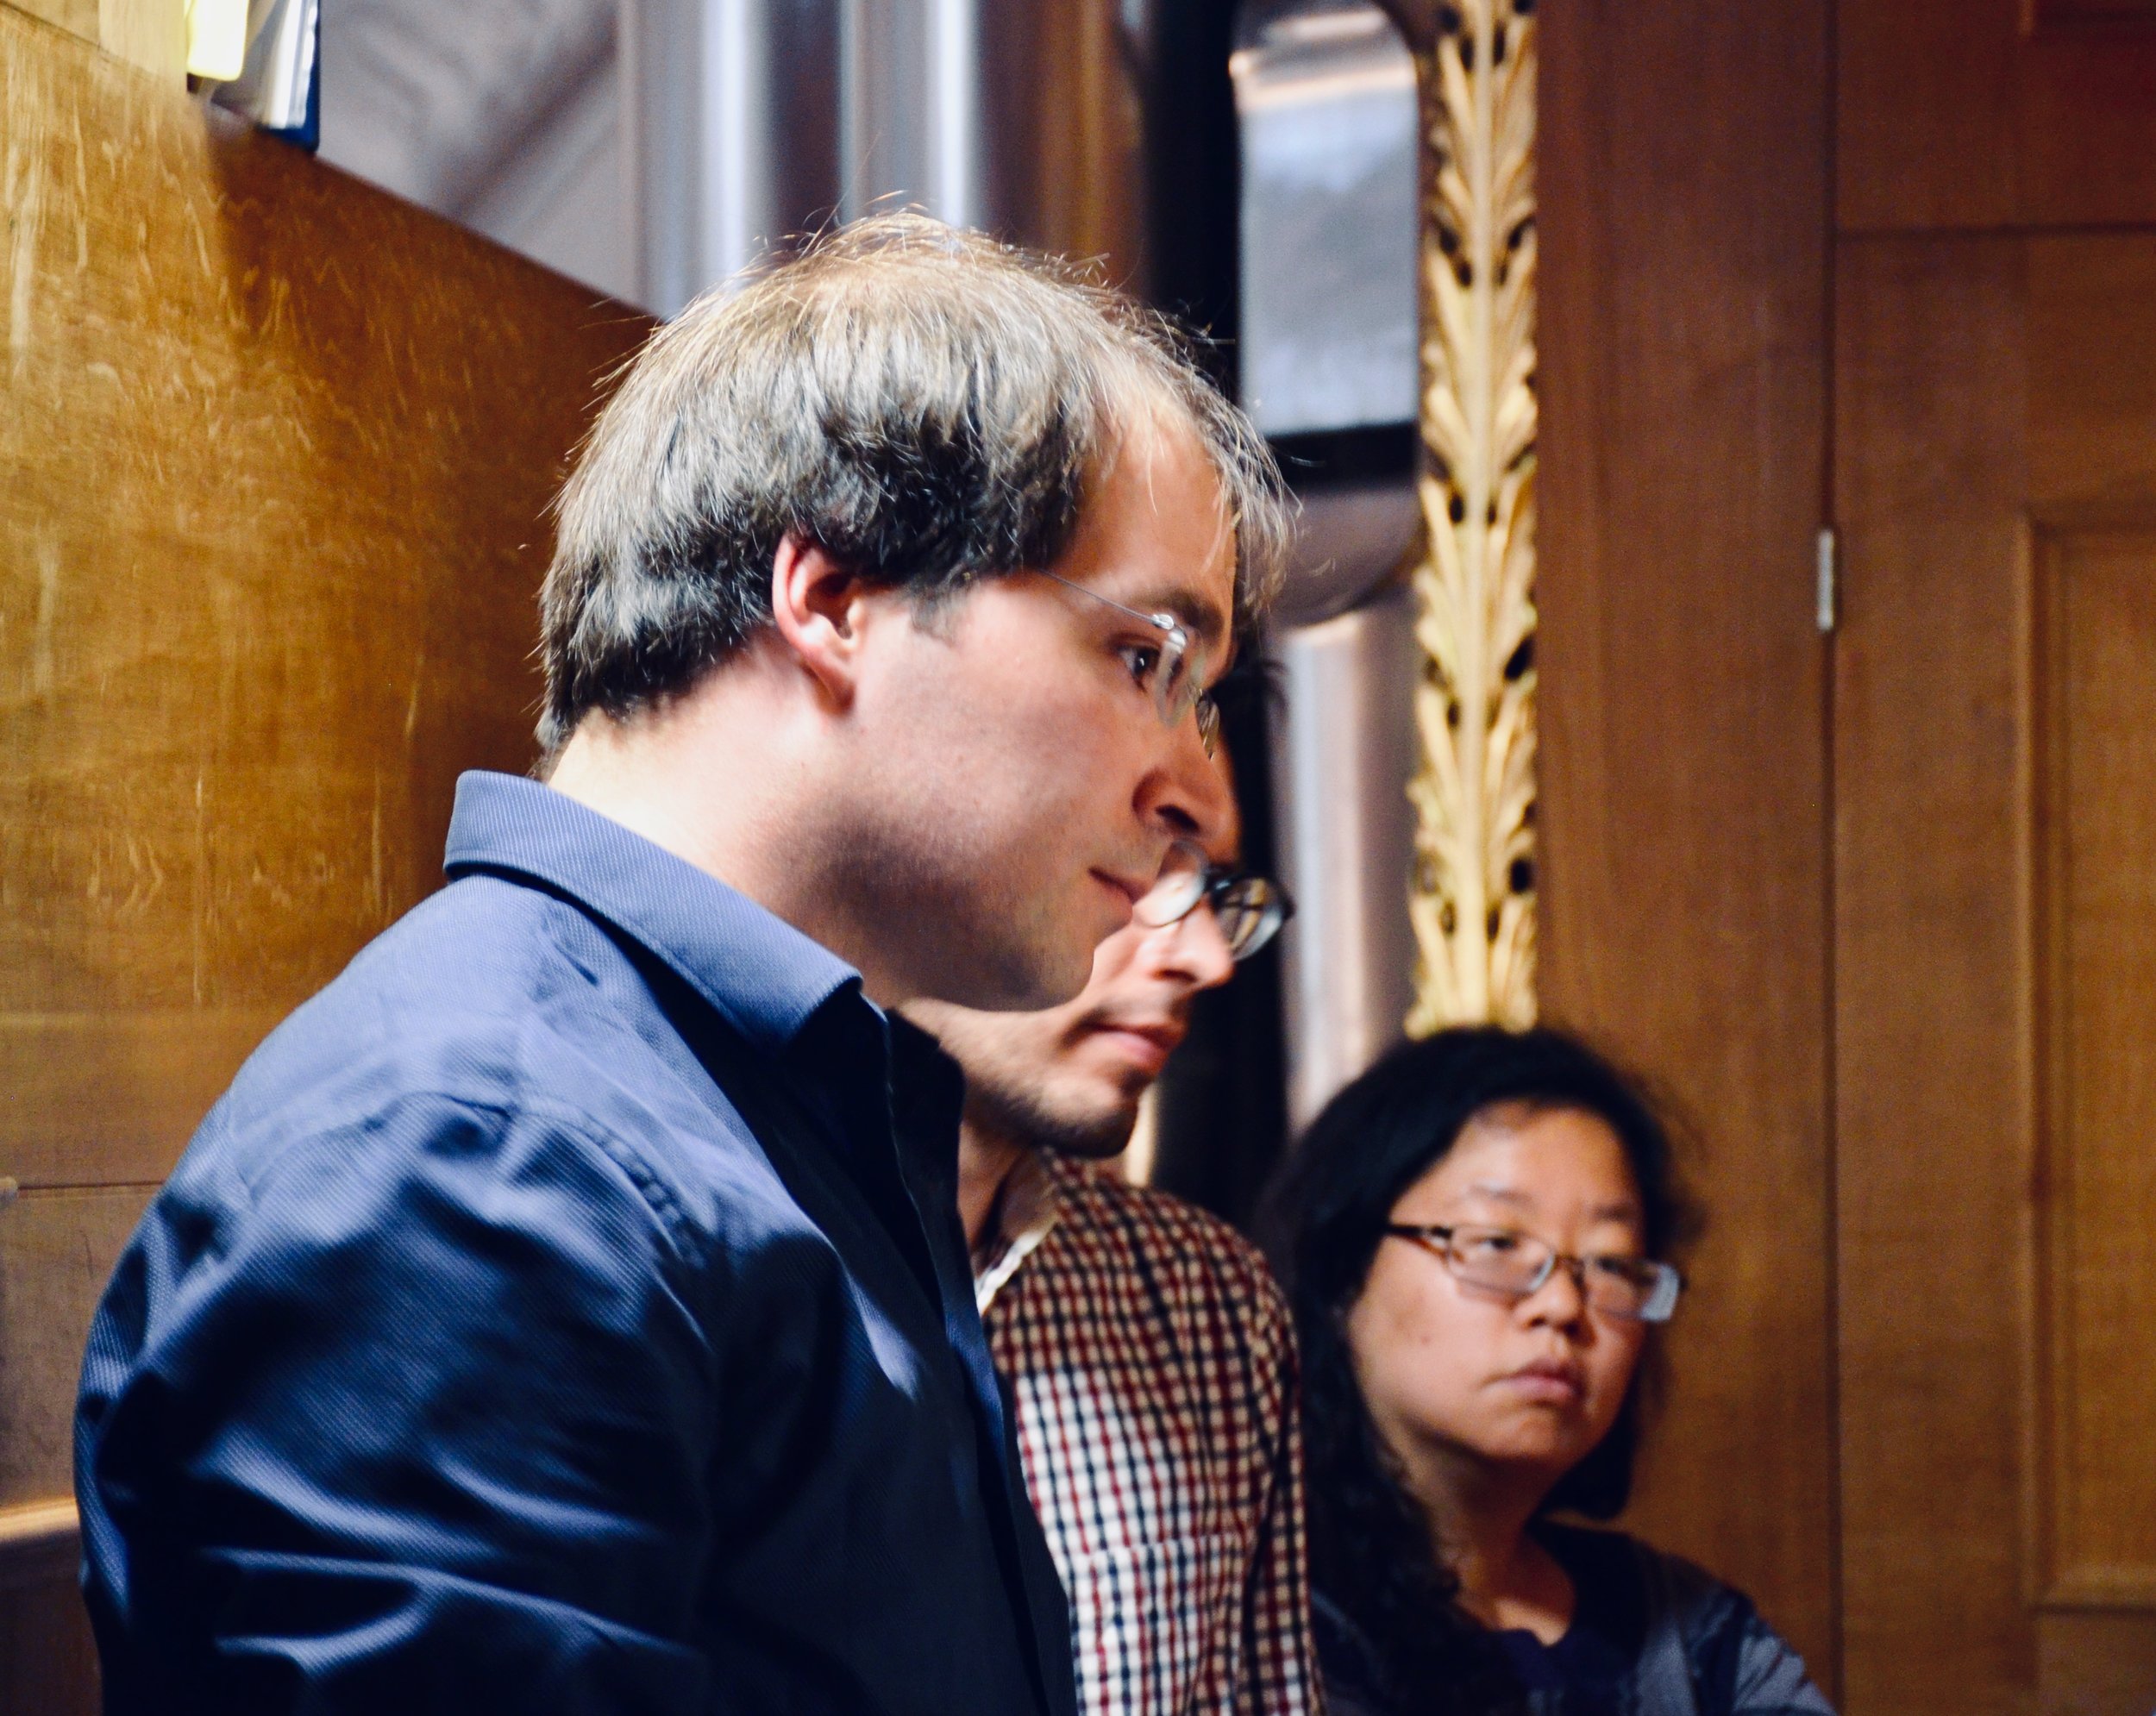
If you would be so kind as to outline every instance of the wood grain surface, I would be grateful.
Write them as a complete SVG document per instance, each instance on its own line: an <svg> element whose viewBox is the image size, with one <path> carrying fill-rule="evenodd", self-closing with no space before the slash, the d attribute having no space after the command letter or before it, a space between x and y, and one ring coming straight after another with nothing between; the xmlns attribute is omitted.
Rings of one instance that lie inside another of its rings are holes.
<svg viewBox="0 0 2156 1716"><path fill-rule="evenodd" d="M106 52L153 74L176 91L185 88L187 50L187 0L0 0L0 9L9 7L102 47Z"/></svg>
<svg viewBox="0 0 2156 1716"><path fill-rule="evenodd" d="M2024 258L2015 241L1969 239L1845 242L1838 262L1837 511L1847 574L1836 673L1837 1045L1845 1576L1848 1708L1853 1713L2009 1712L2034 1675L2015 1546L2021 1506L2021 1366L2029 1277L2025 1177L2032 1101L2022 702L2028 643L2023 575Z"/></svg>
<svg viewBox="0 0 2156 1716"><path fill-rule="evenodd" d="M2033 568L2039 633L2033 661L2037 855L2034 903L2041 1093L2035 1182L2044 1189L2038 1228L2040 1444L2032 1478L2039 1557L2033 1582L2046 1604L2156 1609L2156 1367L2147 1361L2156 1326L2156 1168L2147 1143L2156 1133L2156 1036L2147 1027L2156 997L2156 486L2140 519L2054 518L2040 521Z"/></svg>
<svg viewBox="0 0 2156 1716"><path fill-rule="evenodd" d="M1540 573L1542 999L1551 1020L1583 1030L1670 1093L1698 1135L1689 1165L1711 1224L1670 1339L1675 1382L1633 1515L1638 1529L1746 1588L1830 1685L1836 1657L1827 1105L1824 648L1814 625L1811 569L1825 485L1827 59L1826 0L1754 0L1742 8L1560 0L1542 9L1542 524Z"/></svg>
<svg viewBox="0 0 2156 1716"><path fill-rule="evenodd" d="M2109 225L2156 221L2156 9L2140 0L1837 0L1836 43L1838 210L1841 227L1854 231Z"/></svg>
<svg viewBox="0 0 2156 1716"><path fill-rule="evenodd" d="M101 0L0 0L0 11L10 8L91 43L99 41Z"/></svg>
<svg viewBox="0 0 2156 1716"><path fill-rule="evenodd" d="M151 1139L135 1123L171 1083L209 1078L433 885L455 773L474 764L519 769L530 761L536 587L550 539L544 510L605 370L641 339L643 320L28 25L0 15L12 235L7 260L6 411L0 423L0 1059L44 1066L45 1112L11 1112L0 1168L40 1185L154 1179L185 1138L164 1112ZM84 1105L102 1090L110 1112L93 1127Z"/></svg>
<svg viewBox="0 0 2156 1716"><path fill-rule="evenodd" d="M2148 880L2156 855L2156 234L2045 235L1915 235L1849 239L1838 263L1836 491L1849 576L1836 679L1837 1045L1845 1571L1849 1707L1854 1713L2066 1712L2140 1716L2156 1700L2156 1488L2147 1475L2156 1409L2146 1355L2156 1336L2156 1184L2147 1141L2156 1123L2156 1071L2146 1025L2156 993Z"/></svg>
<svg viewBox="0 0 2156 1716"><path fill-rule="evenodd" d="M67 1425L85 1326L119 1243L204 1110L260 1036L436 884L455 774L473 766L521 771L533 757L535 596L552 537L546 507L610 373L646 335L646 319L235 123L51 25L0 7L0 173L8 215L0 267L0 1173L28 1189L0 1212L0 1504L65 1493ZM0 1709L86 1709L78 1601L66 1584L10 1596L0 1636Z"/></svg>

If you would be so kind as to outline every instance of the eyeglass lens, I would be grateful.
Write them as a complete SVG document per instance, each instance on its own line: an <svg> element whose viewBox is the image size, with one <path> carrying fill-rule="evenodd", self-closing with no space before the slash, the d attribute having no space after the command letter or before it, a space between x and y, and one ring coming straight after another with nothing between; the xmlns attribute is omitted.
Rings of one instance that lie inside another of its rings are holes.
<svg viewBox="0 0 2156 1716"><path fill-rule="evenodd" d="M1465 1283L1521 1298L1539 1289L1561 1261L1547 1243L1504 1230L1457 1226L1442 1249L1456 1275ZM1614 1315L1643 1320L1664 1321L1673 1311L1677 1295L1675 1271L1650 1260L1591 1256L1574 1262L1583 1298L1596 1308Z"/></svg>
<svg viewBox="0 0 2156 1716"><path fill-rule="evenodd" d="M1205 896L1209 866L1202 850L1192 842L1180 840L1171 843L1154 886L1132 908L1135 920L1150 928L1163 928L1188 916Z"/></svg>
<svg viewBox="0 0 2156 1716"><path fill-rule="evenodd" d="M1256 953L1272 938L1286 920L1285 899L1277 886L1262 876L1238 877L1219 886L1212 899L1213 913L1233 957L1238 961Z"/></svg>
<svg viewBox="0 0 2156 1716"><path fill-rule="evenodd" d="M1172 613L1148 613L1131 607L1055 573L1044 574L1054 582L1125 615L1147 621L1161 634L1161 655L1151 680L1151 693L1161 720L1172 730L1186 713L1194 713L1203 748L1209 758L1215 754L1219 725L1219 710L1203 686L1204 659L1192 646L1191 636Z"/></svg>
<svg viewBox="0 0 2156 1716"><path fill-rule="evenodd" d="M1195 718L1201 743L1208 758L1215 754L1219 723L1219 711L1202 685L1203 664L1201 654L1193 648L1188 634L1168 615L1152 617L1163 629L1162 656L1153 680L1154 700L1162 721L1172 729L1188 713Z"/></svg>
<svg viewBox="0 0 2156 1716"><path fill-rule="evenodd" d="M1241 960L1259 950L1278 930L1288 916L1286 897L1277 885L1263 876L1219 877L1213 872L1202 850L1191 842L1177 841L1171 847L1156 885L1133 908L1134 919L1147 927L1163 928L1188 916L1202 902L1209 905L1232 958Z"/></svg>

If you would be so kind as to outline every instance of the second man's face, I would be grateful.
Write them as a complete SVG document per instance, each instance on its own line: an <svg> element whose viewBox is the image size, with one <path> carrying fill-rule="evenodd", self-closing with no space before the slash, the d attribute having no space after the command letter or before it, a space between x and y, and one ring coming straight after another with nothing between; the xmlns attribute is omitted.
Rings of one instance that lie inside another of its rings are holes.
<svg viewBox="0 0 2156 1716"><path fill-rule="evenodd" d="M1133 923L1103 942L1095 952L1091 980L1078 997L1061 1007L1031 1013L981 1012L931 1003L912 1009L965 1070L969 1117L1009 1141L1094 1159L1114 1155L1130 1142L1141 1099L1188 1030L1192 1002L1200 992L1225 982L1233 969L1229 950L1209 908L1202 906L1175 924L1153 930Z"/></svg>

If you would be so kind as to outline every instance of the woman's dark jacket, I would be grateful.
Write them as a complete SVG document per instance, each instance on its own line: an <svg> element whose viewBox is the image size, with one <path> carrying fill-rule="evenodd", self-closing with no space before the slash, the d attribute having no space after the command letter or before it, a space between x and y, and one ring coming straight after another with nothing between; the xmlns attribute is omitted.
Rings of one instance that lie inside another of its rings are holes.
<svg viewBox="0 0 2156 1716"><path fill-rule="evenodd" d="M1526 1631L1493 1631L1462 1625L1445 1685L1416 1684L1395 1670L1368 1634L1320 1590L1313 1597L1313 1625L1331 1716L1834 1716L1793 1649L1762 1619L1747 1597L1692 1565L1619 1533L1544 1524L1534 1529L1573 1581L1576 1596L1573 1621L1562 1638L1547 1646Z"/></svg>

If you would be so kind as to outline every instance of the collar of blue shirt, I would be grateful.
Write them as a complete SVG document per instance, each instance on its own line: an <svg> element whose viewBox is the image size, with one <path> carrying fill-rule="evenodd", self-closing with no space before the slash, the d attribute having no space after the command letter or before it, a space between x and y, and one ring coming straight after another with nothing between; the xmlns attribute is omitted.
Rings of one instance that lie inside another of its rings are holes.
<svg viewBox="0 0 2156 1716"><path fill-rule="evenodd" d="M448 877L489 872L532 882L563 895L643 945L706 1000L754 1049L777 1055L790 1048L811 1019L839 990L861 983L859 972L829 949L718 879L613 821L536 780L474 770L458 781L444 863Z"/></svg>

